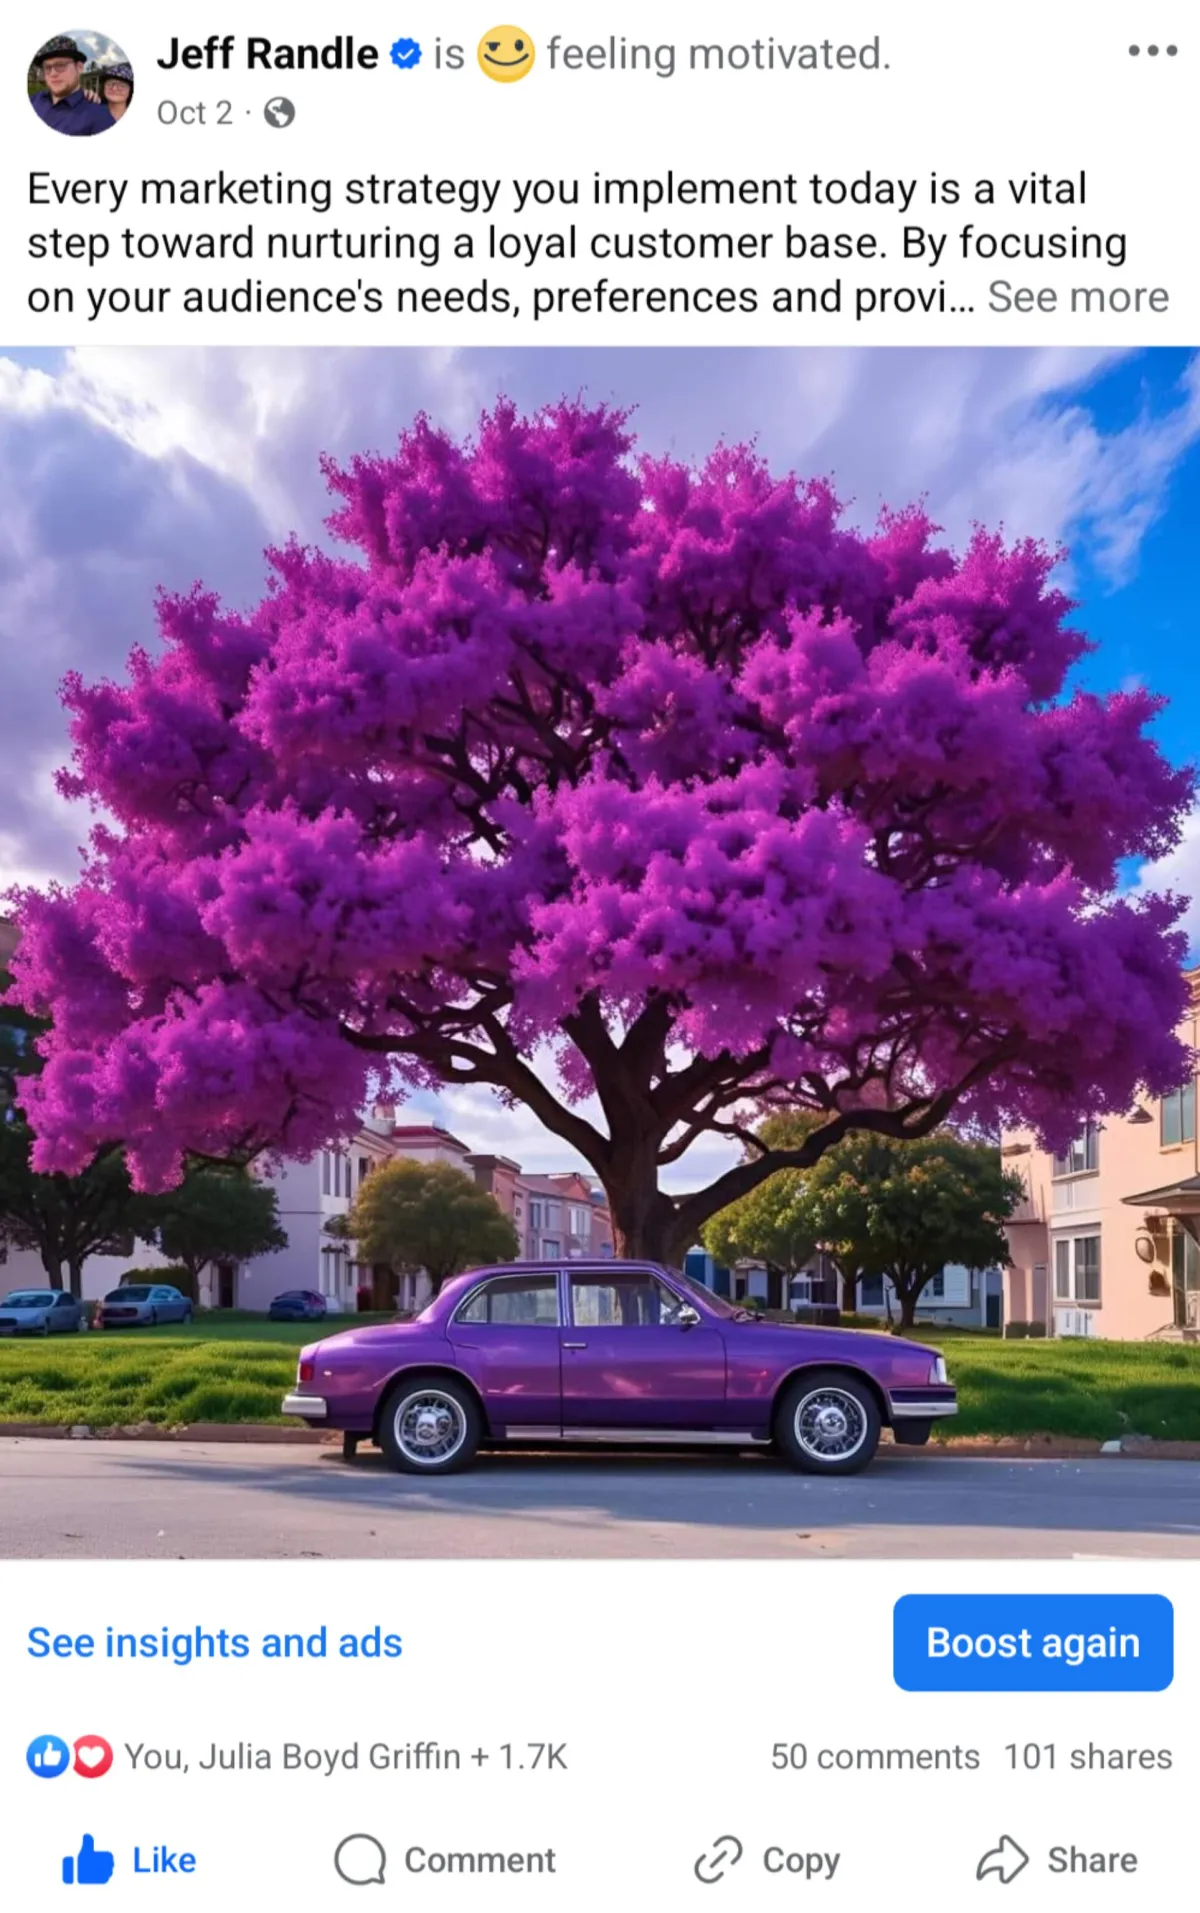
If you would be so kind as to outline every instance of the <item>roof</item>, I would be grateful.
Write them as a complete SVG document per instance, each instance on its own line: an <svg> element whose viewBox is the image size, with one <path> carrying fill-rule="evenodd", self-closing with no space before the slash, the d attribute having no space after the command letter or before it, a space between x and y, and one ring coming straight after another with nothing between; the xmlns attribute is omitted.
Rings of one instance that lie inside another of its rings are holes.
<svg viewBox="0 0 1200 1913"><path fill-rule="evenodd" d="M1164 1186L1156 1190L1128 1196L1122 1199L1123 1203L1130 1206L1170 1207L1177 1204L1188 1203L1200 1204L1200 1175L1195 1175Z"/></svg>
<svg viewBox="0 0 1200 1913"><path fill-rule="evenodd" d="M449 1145L465 1154L469 1154L468 1146L450 1132L436 1125L400 1125L392 1124L388 1132L390 1140L411 1142L420 1141L432 1141Z"/></svg>

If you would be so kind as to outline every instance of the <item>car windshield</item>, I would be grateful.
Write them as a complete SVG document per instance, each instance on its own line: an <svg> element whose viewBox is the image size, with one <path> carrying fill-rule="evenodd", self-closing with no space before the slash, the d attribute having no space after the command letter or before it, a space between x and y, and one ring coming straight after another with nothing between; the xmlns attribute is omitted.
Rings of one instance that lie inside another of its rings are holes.
<svg viewBox="0 0 1200 1913"><path fill-rule="evenodd" d="M747 1313L746 1309L716 1294L705 1285L684 1272L673 1268L670 1272L673 1280L680 1283L697 1297L712 1312L727 1319L743 1319Z"/></svg>
<svg viewBox="0 0 1200 1913"><path fill-rule="evenodd" d="M147 1300L150 1294L149 1288L145 1286L123 1286L112 1292L104 1299L109 1302L126 1301L140 1302Z"/></svg>
<svg viewBox="0 0 1200 1913"><path fill-rule="evenodd" d="M34 1308L52 1306L57 1298L53 1290L43 1292L14 1292L6 1296L1 1306L20 1308Z"/></svg>

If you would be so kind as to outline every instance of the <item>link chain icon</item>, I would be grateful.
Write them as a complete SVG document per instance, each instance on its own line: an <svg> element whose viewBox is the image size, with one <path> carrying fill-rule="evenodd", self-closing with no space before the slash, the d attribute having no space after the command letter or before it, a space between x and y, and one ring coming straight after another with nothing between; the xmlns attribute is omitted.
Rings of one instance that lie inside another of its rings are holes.
<svg viewBox="0 0 1200 1913"><path fill-rule="evenodd" d="M718 1884L728 1871L738 1864L743 1856L743 1846L736 1836L726 1835L719 1837L708 1851L700 1855L694 1865L695 1876L702 1884Z"/></svg>

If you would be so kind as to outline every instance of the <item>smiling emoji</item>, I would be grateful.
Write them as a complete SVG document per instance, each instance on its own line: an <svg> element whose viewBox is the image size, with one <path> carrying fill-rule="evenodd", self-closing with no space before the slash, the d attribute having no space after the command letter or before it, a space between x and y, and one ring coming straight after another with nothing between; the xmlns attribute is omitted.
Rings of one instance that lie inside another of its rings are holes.
<svg viewBox="0 0 1200 1913"><path fill-rule="evenodd" d="M525 77L534 64L535 52L534 43L524 30L509 24L491 28L482 38L478 47L478 61L482 71L490 78L501 83L511 83Z"/></svg>

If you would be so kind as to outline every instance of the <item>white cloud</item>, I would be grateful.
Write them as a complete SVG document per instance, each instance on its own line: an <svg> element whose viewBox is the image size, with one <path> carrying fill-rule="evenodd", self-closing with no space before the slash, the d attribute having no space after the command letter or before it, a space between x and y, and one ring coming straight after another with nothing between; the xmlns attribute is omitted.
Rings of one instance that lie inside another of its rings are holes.
<svg viewBox="0 0 1200 1913"><path fill-rule="evenodd" d="M1200 805L1196 805L1187 819L1180 843L1161 860L1143 865L1132 888L1132 893L1172 893L1190 901L1182 926L1187 934L1192 954L1200 953Z"/></svg>

